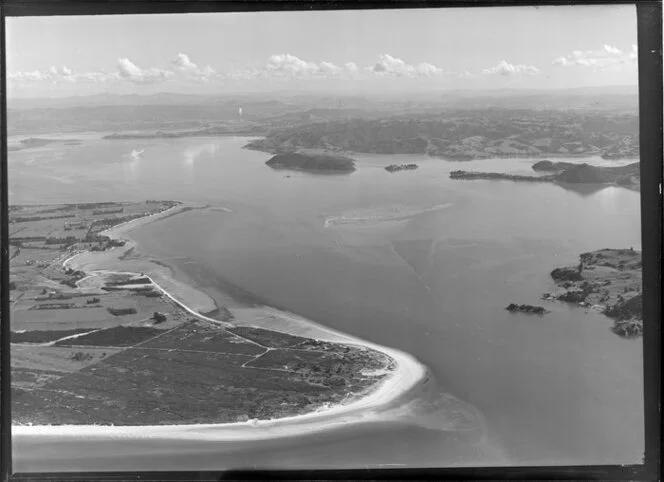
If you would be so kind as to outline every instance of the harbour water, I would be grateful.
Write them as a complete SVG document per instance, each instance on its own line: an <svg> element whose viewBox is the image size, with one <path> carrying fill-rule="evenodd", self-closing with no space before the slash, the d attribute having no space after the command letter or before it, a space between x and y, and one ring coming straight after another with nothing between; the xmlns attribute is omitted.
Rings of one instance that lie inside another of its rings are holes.
<svg viewBox="0 0 664 482"><path fill-rule="evenodd" d="M415 410L425 423L388 422L348 425L328 433L228 448L199 441L107 442L77 452L65 461L53 443L25 445L15 440L16 470L98 470L338 467L474 465L569 465L639 463L643 452L642 340L624 340L610 332L610 319L582 308L539 300L541 294L554 288L549 273L554 267L576 263L581 252L608 247L640 247L639 193L616 187L593 190L571 189L552 184L449 180L449 172L457 169L528 174L534 159L492 159L460 163L409 155L356 155L358 171L348 175L323 175L273 170L264 164L270 154L242 149L247 138L123 140L86 139L79 145L55 145L9 153L10 203L41 203L171 199L202 202L225 208L192 211L144 226L132 233L141 252L176 266L181 275L223 304L229 303L228 287L236 287L273 306L280 307L352 335L411 353L429 368L435 380L424 407ZM448 394L467 402L482 414L481 436L441 429L435 421L451 416ZM545 304L550 313L542 317L512 314L503 309L511 303ZM418 170L388 173L385 165L417 162ZM593 158L559 160L605 164L612 162ZM42 463L29 455L41 454Z"/></svg>

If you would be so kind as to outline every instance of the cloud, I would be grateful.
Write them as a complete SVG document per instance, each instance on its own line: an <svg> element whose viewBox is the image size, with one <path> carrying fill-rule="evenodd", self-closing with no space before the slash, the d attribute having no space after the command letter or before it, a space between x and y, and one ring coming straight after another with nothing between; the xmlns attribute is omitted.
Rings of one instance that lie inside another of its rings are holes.
<svg viewBox="0 0 664 482"><path fill-rule="evenodd" d="M357 65L353 62L347 62L344 64L344 68L350 73L356 73L359 69Z"/></svg>
<svg viewBox="0 0 664 482"><path fill-rule="evenodd" d="M341 68L333 63L324 61L318 65L321 74L329 76L334 76L340 74L342 70Z"/></svg>
<svg viewBox="0 0 664 482"><path fill-rule="evenodd" d="M8 73L7 77L14 87L31 83L46 82L55 84L62 83L89 83L126 82L137 84L155 84L174 79L177 72L181 80L189 81L204 82L221 77L212 67L208 66L201 68L189 58L187 54L179 53L171 63L174 67L173 69L151 68L141 68L128 58L124 57L117 60L116 71L111 73L101 71L93 72L76 72L68 66L52 66L45 70L39 70Z"/></svg>
<svg viewBox="0 0 664 482"><path fill-rule="evenodd" d="M289 74L294 76L312 74L318 72L318 66L314 63L305 61L295 56L288 54L276 54L271 56L265 64L265 68L268 72Z"/></svg>
<svg viewBox="0 0 664 482"><path fill-rule="evenodd" d="M206 82L217 76L217 72L208 65L204 68L199 68L197 64L191 61L188 55L180 52L171 63L176 66L177 69L184 74L187 78L198 81Z"/></svg>
<svg viewBox="0 0 664 482"><path fill-rule="evenodd" d="M54 67L56 66L51 66L49 70L51 75L53 76L68 77L72 75L73 71L69 68L65 66L61 66L60 68Z"/></svg>
<svg viewBox="0 0 664 482"><path fill-rule="evenodd" d="M257 78L266 78L278 80L285 80L295 78L311 79L332 78L348 78L358 71L357 65L352 62L348 62L341 66L328 61L313 62L304 60L288 53L283 54L275 54L269 57L265 63L257 67L253 66L238 70L233 71L227 74L226 77L238 80L247 80Z"/></svg>
<svg viewBox="0 0 664 482"><path fill-rule="evenodd" d="M590 67L596 69L601 69L636 61L637 57L637 52L636 45L632 45L632 49L630 53L625 53L617 47L605 44L601 49L584 51L576 50L565 56L558 57L552 61L552 64L564 67L578 66L579 67Z"/></svg>
<svg viewBox="0 0 664 482"><path fill-rule="evenodd" d="M428 76L439 75L443 73L443 69L435 66L434 64L426 63L420 63L414 68L418 75L424 76Z"/></svg>
<svg viewBox="0 0 664 482"><path fill-rule="evenodd" d="M35 71L22 72L18 72L8 73L7 77L9 81L21 83L26 82L37 82L47 80L49 79L49 73L44 73L39 70L33 70Z"/></svg>
<svg viewBox="0 0 664 482"><path fill-rule="evenodd" d="M502 59L496 66L482 70L482 74L487 75L513 76L516 75L536 75L540 73L539 69L533 66L521 64L512 64Z"/></svg>
<svg viewBox="0 0 664 482"><path fill-rule="evenodd" d="M172 64L176 65L179 69L187 71L188 70L196 70L198 69L197 65L190 60L188 55L180 52L172 62Z"/></svg>
<svg viewBox="0 0 664 482"><path fill-rule="evenodd" d="M42 82L48 82L53 84L66 83L75 83L79 82L88 83L94 83L105 82L111 79L113 75L101 72L93 72L77 73L67 66L52 66L46 71L37 70L26 72L14 72L7 75L8 80L14 85Z"/></svg>
<svg viewBox="0 0 664 482"><path fill-rule="evenodd" d="M468 79L477 77L477 74L473 73L466 69L463 70L455 73L456 77L464 79Z"/></svg>
<svg viewBox="0 0 664 482"><path fill-rule="evenodd" d="M412 77L441 75L444 70L430 63L421 63L416 66L408 64L400 58L393 57L389 54L382 54L374 64L366 69L368 72L383 76Z"/></svg>
<svg viewBox="0 0 664 482"><path fill-rule="evenodd" d="M320 70L318 65L312 62L308 62L290 54L286 53L287 54L276 54L271 56L266 63L264 67L267 72L275 74L283 74L291 76L304 76L317 74Z"/></svg>
<svg viewBox="0 0 664 482"><path fill-rule="evenodd" d="M143 69L139 67L127 58L119 58L117 63L118 77L123 80L138 84L148 84L164 82L165 81L172 77L173 73L171 71L157 68Z"/></svg>
<svg viewBox="0 0 664 482"><path fill-rule="evenodd" d="M632 44L632 49L628 56L628 57L630 61L637 61L638 57L638 49L636 44Z"/></svg>

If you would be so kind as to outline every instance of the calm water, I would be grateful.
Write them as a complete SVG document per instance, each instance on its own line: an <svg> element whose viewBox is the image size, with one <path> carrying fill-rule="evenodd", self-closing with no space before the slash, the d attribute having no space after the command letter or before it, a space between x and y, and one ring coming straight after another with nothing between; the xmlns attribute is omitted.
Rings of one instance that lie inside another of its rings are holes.
<svg viewBox="0 0 664 482"><path fill-rule="evenodd" d="M146 226L133 234L143 251L162 258L183 257L178 266L212 293L222 282L234 284L274 304L340 330L412 353L432 370L440 393L450 393L478 408L486 420L487 436L479 440L459 434L397 424L348 428L329 434L252 447L243 453L220 456L218 448L194 443L144 448L124 444L126 454L119 469L155 464L160 468L217 468L228 466L338 467L395 464L426 466L466 464L556 464L639 463L643 451L642 340L624 340L611 333L607 317L557 303L545 305L553 312L543 317L510 314L503 309L510 302L540 304L539 295L554 288L548 273L553 267L576 263L581 252L606 247L640 247L639 193L616 187L585 193L547 184L449 180L449 170L470 169L532 174L529 160L490 160L456 163L416 156L359 155L356 173L330 176L273 170L263 164L270 155L241 149L247 138L110 141L87 139L83 145L51 147L10 153L9 167L11 203L165 199L202 201L234 211L194 211ZM388 173L382 167L395 162L418 162L417 171ZM325 226L326 218L363 218L361 222ZM100 458L73 466L99 467ZM606 163L600 159L568 161ZM62 469L64 462L49 461Z"/></svg>

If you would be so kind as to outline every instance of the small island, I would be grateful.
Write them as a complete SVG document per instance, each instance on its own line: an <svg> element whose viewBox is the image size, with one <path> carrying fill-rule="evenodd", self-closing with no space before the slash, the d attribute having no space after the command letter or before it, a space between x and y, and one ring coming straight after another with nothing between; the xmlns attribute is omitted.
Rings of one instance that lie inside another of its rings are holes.
<svg viewBox="0 0 664 482"><path fill-rule="evenodd" d="M533 314L542 315L548 312L543 307L524 304L519 305L514 303L510 303L505 309L513 313L517 313Z"/></svg>
<svg viewBox="0 0 664 482"><path fill-rule="evenodd" d="M578 266L556 268L550 273L556 284L563 292L554 294L549 293L543 294L543 299L554 299L596 309L614 320L612 331L620 336L630 338L642 335L642 294L641 290L642 274L641 252L631 249L603 249L581 254Z"/></svg>
<svg viewBox="0 0 664 482"><path fill-rule="evenodd" d="M412 163L410 164L399 164L401 165L393 164L386 167L385 166L385 170L389 172L394 172L406 170L414 170L420 167L416 164Z"/></svg>
<svg viewBox="0 0 664 482"><path fill-rule="evenodd" d="M343 156L324 153L308 152L292 152L278 154L269 159L265 164L274 169L279 169L294 170L323 173L350 173L356 171L355 162L353 159Z"/></svg>
<svg viewBox="0 0 664 482"><path fill-rule="evenodd" d="M516 175L504 173L498 173L474 171L454 170L456 171L451 171L449 176L451 179L468 180L505 180L527 182L553 182L554 180L552 176L534 176Z"/></svg>

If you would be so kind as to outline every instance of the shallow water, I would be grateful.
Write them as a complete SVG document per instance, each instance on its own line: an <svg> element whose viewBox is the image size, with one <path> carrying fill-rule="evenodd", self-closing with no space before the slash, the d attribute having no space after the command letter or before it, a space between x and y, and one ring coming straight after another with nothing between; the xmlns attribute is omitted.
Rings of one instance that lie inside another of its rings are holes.
<svg viewBox="0 0 664 482"><path fill-rule="evenodd" d="M457 465L638 463L643 451L642 340L624 340L611 333L608 318L566 305L539 301L539 296L553 287L548 273L556 266L576 263L580 252L606 247L640 247L639 193L620 188L569 190L556 185L487 181L453 181L447 175L455 169L532 173L528 159L495 159L460 163L414 156L357 155L357 171L348 175L325 176L273 170L263 164L270 155L241 149L247 138L129 141L86 140L84 144L11 152L9 162L10 202L19 203L162 199L201 201L232 209L187 212L133 231L141 251L165 260L178 256L178 269L222 304L247 303L240 290L233 301L224 292L233 285L266 302L359 337L410 352L429 367L437 383L422 400L418 421L373 423L343 427L332 432L275 443L253 444L243 452L197 443L127 443L121 451L113 442L71 449L115 455L89 460L61 459L63 450L16 444L18 463L41 470L129 468L317 467L358 467L400 464L415 466ZM482 435L428 429L454 411L449 394L477 407L482 418ZM510 303L546 304L551 313L542 317L510 314L503 308ZM414 171L387 173L383 166L414 161L421 167ZM325 221L343 217L364 218L363 222L332 224ZM582 162L608 164L599 158Z"/></svg>

